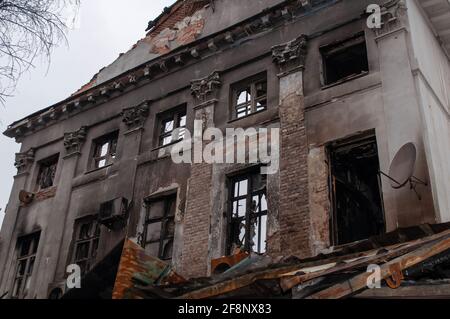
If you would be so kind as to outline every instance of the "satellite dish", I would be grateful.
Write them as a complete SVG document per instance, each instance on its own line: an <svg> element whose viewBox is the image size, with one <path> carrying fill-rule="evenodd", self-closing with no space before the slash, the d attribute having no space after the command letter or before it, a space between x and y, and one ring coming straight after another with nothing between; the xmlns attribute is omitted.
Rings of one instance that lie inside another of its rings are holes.
<svg viewBox="0 0 450 319"><path fill-rule="evenodd" d="M410 181L414 174L417 154L416 148L413 143L408 143L403 146L397 153L394 158L390 166L389 175L391 179L391 185L394 189L398 189L402 188Z"/></svg>
<svg viewBox="0 0 450 319"><path fill-rule="evenodd" d="M33 200L35 195L32 193L26 192L25 190L21 190L19 194L19 198L20 202L26 205L31 203Z"/></svg>
<svg viewBox="0 0 450 319"><path fill-rule="evenodd" d="M421 197L416 189L418 183L427 186L428 186L428 183L421 180L414 176L415 169L417 157L417 149L413 143L407 143L398 151L393 160L390 167L389 174L380 171L380 173L389 179L391 183L392 188L396 189L400 189L404 187L409 183L410 189L414 191L421 201Z"/></svg>

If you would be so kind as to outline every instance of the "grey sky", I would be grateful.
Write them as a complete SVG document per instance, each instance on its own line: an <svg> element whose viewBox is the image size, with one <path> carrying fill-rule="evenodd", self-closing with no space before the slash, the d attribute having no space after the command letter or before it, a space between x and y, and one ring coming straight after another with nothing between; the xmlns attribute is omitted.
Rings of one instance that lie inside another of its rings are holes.
<svg viewBox="0 0 450 319"><path fill-rule="evenodd" d="M22 77L14 97L8 99L5 106L0 108L0 128L2 133L12 122L64 99L90 80L98 70L114 61L121 52L125 52L135 43L145 35L145 29L149 20L153 19L161 13L163 8L171 4L176 0L130 0L125 2L118 0L82 0L78 28L68 34L69 47L63 46L55 50L48 73L46 64L36 60L36 67ZM14 167L14 154L19 150L19 146L13 140L1 135L0 140L0 146L2 157L0 157L0 175L2 179L0 186L0 225L2 224L4 213L16 171Z"/></svg>

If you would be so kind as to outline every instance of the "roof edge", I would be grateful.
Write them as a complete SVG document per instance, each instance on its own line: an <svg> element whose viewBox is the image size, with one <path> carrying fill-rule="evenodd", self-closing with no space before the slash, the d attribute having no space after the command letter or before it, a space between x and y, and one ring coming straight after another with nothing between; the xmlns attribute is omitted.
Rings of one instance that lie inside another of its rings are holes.
<svg viewBox="0 0 450 319"><path fill-rule="evenodd" d="M198 60L203 56L220 46L230 45L239 39L259 33L277 24L280 20L285 21L294 18L300 19L312 11L318 11L325 7L336 4L342 0L325 0L314 7L306 0L301 3L297 0L286 0L278 4L263 10L263 11L229 27L207 36L179 47L167 53L139 65L103 83L71 96L46 108L33 113L9 125L3 133L6 137L15 138L25 137L30 129L34 132L49 126L48 122L58 121L62 114L67 113L75 114L77 110L82 110L84 106L91 103L104 104L103 98L109 98L112 92L120 91L120 95L129 87L136 87L141 80L157 78L158 74L168 73L168 67L183 67L185 63L182 59ZM303 11L304 15L298 15L298 11Z"/></svg>

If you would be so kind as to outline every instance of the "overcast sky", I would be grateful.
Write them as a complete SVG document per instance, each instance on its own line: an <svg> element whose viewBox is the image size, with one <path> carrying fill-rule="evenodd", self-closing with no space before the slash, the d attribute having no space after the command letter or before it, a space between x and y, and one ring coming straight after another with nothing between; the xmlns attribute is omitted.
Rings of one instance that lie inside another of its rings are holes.
<svg viewBox="0 0 450 319"><path fill-rule="evenodd" d="M131 0L127 1L117 0L82 0L77 28L69 32L68 37L69 46L61 46L54 51L49 70L46 63L37 61L34 69L25 74L20 81L14 96L6 101L5 107L0 106L0 129L2 133L9 124L38 110L44 108L64 99L90 80L98 70L114 61L121 52L125 52L144 35L148 21L153 19L161 13L163 8L172 4L176 0ZM16 169L14 167L14 154L19 151L19 146L13 140L1 135L0 140L0 174L2 182L0 184L0 226L3 220L5 208L8 201Z"/></svg>

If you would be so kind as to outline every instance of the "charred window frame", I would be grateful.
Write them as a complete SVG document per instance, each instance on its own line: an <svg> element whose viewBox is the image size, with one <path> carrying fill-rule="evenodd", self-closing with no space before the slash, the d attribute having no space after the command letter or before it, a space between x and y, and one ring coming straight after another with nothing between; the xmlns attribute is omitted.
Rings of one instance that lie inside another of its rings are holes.
<svg viewBox="0 0 450 319"><path fill-rule="evenodd" d="M266 175L262 175L257 171L252 171L229 178L228 229L227 253L232 254L235 249L239 248L248 252L255 252L261 254L266 253L267 227L268 206L267 201L267 184Z"/></svg>
<svg viewBox="0 0 450 319"><path fill-rule="evenodd" d="M17 245L17 263L15 277L11 297L15 299L24 298L26 297L29 290L34 267L36 261L36 257L39 244L40 236L40 232L18 238Z"/></svg>
<svg viewBox="0 0 450 319"><path fill-rule="evenodd" d="M37 191L39 191L50 188L50 187L54 186L56 173L57 168L59 159L59 154L58 154L39 162L39 170L36 183Z"/></svg>
<svg viewBox="0 0 450 319"><path fill-rule="evenodd" d="M99 224L97 216L92 216L78 220L75 224L75 235L74 250L73 254L72 263L77 265L80 267L82 275L86 274L94 265L95 263L100 240L101 232L100 224Z"/></svg>
<svg viewBox="0 0 450 319"><path fill-rule="evenodd" d="M267 73L263 73L255 76L232 85L231 89L232 111L232 119L239 119L244 118L253 114L267 110L268 105L267 102L268 93L267 88Z"/></svg>
<svg viewBox="0 0 450 319"><path fill-rule="evenodd" d="M175 235L175 217L177 196L175 194L159 198L146 201L146 218L144 227L143 244L144 249L152 256L154 256L164 261L172 261L174 239Z"/></svg>
<svg viewBox="0 0 450 319"><path fill-rule="evenodd" d="M119 131L114 132L109 134L101 137L94 140L93 163L93 169L98 169L103 168L112 164L116 158L117 147Z"/></svg>
<svg viewBox="0 0 450 319"><path fill-rule="evenodd" d="M374 132L367 132L358 136L333 142L327 148L330 176L329 174L330 194L332 205L332 213L330 217L331 241L333 245L343 245L385 233L386 229L384 203L381 183L380 170L376 137Z"/></svg>
<svg viewBox="0 0 450 319"><path fill-rule="evenodd" d="M163 147L180 141L184 139L186 131L187 117L186 106L181 106L167 112L160 114L158 118L159 126L158 125L159 133L159 139L158 146Z"/></svg>
<svg viewBox="0 0 450 319"><path fill-rule="evenodd" d="M351 38L320 47L320 51L322 58L323 84L325 86L335 85L362 75L368 74L369 70L369 66L366 42L364 32L360 32Z"/></svg>

